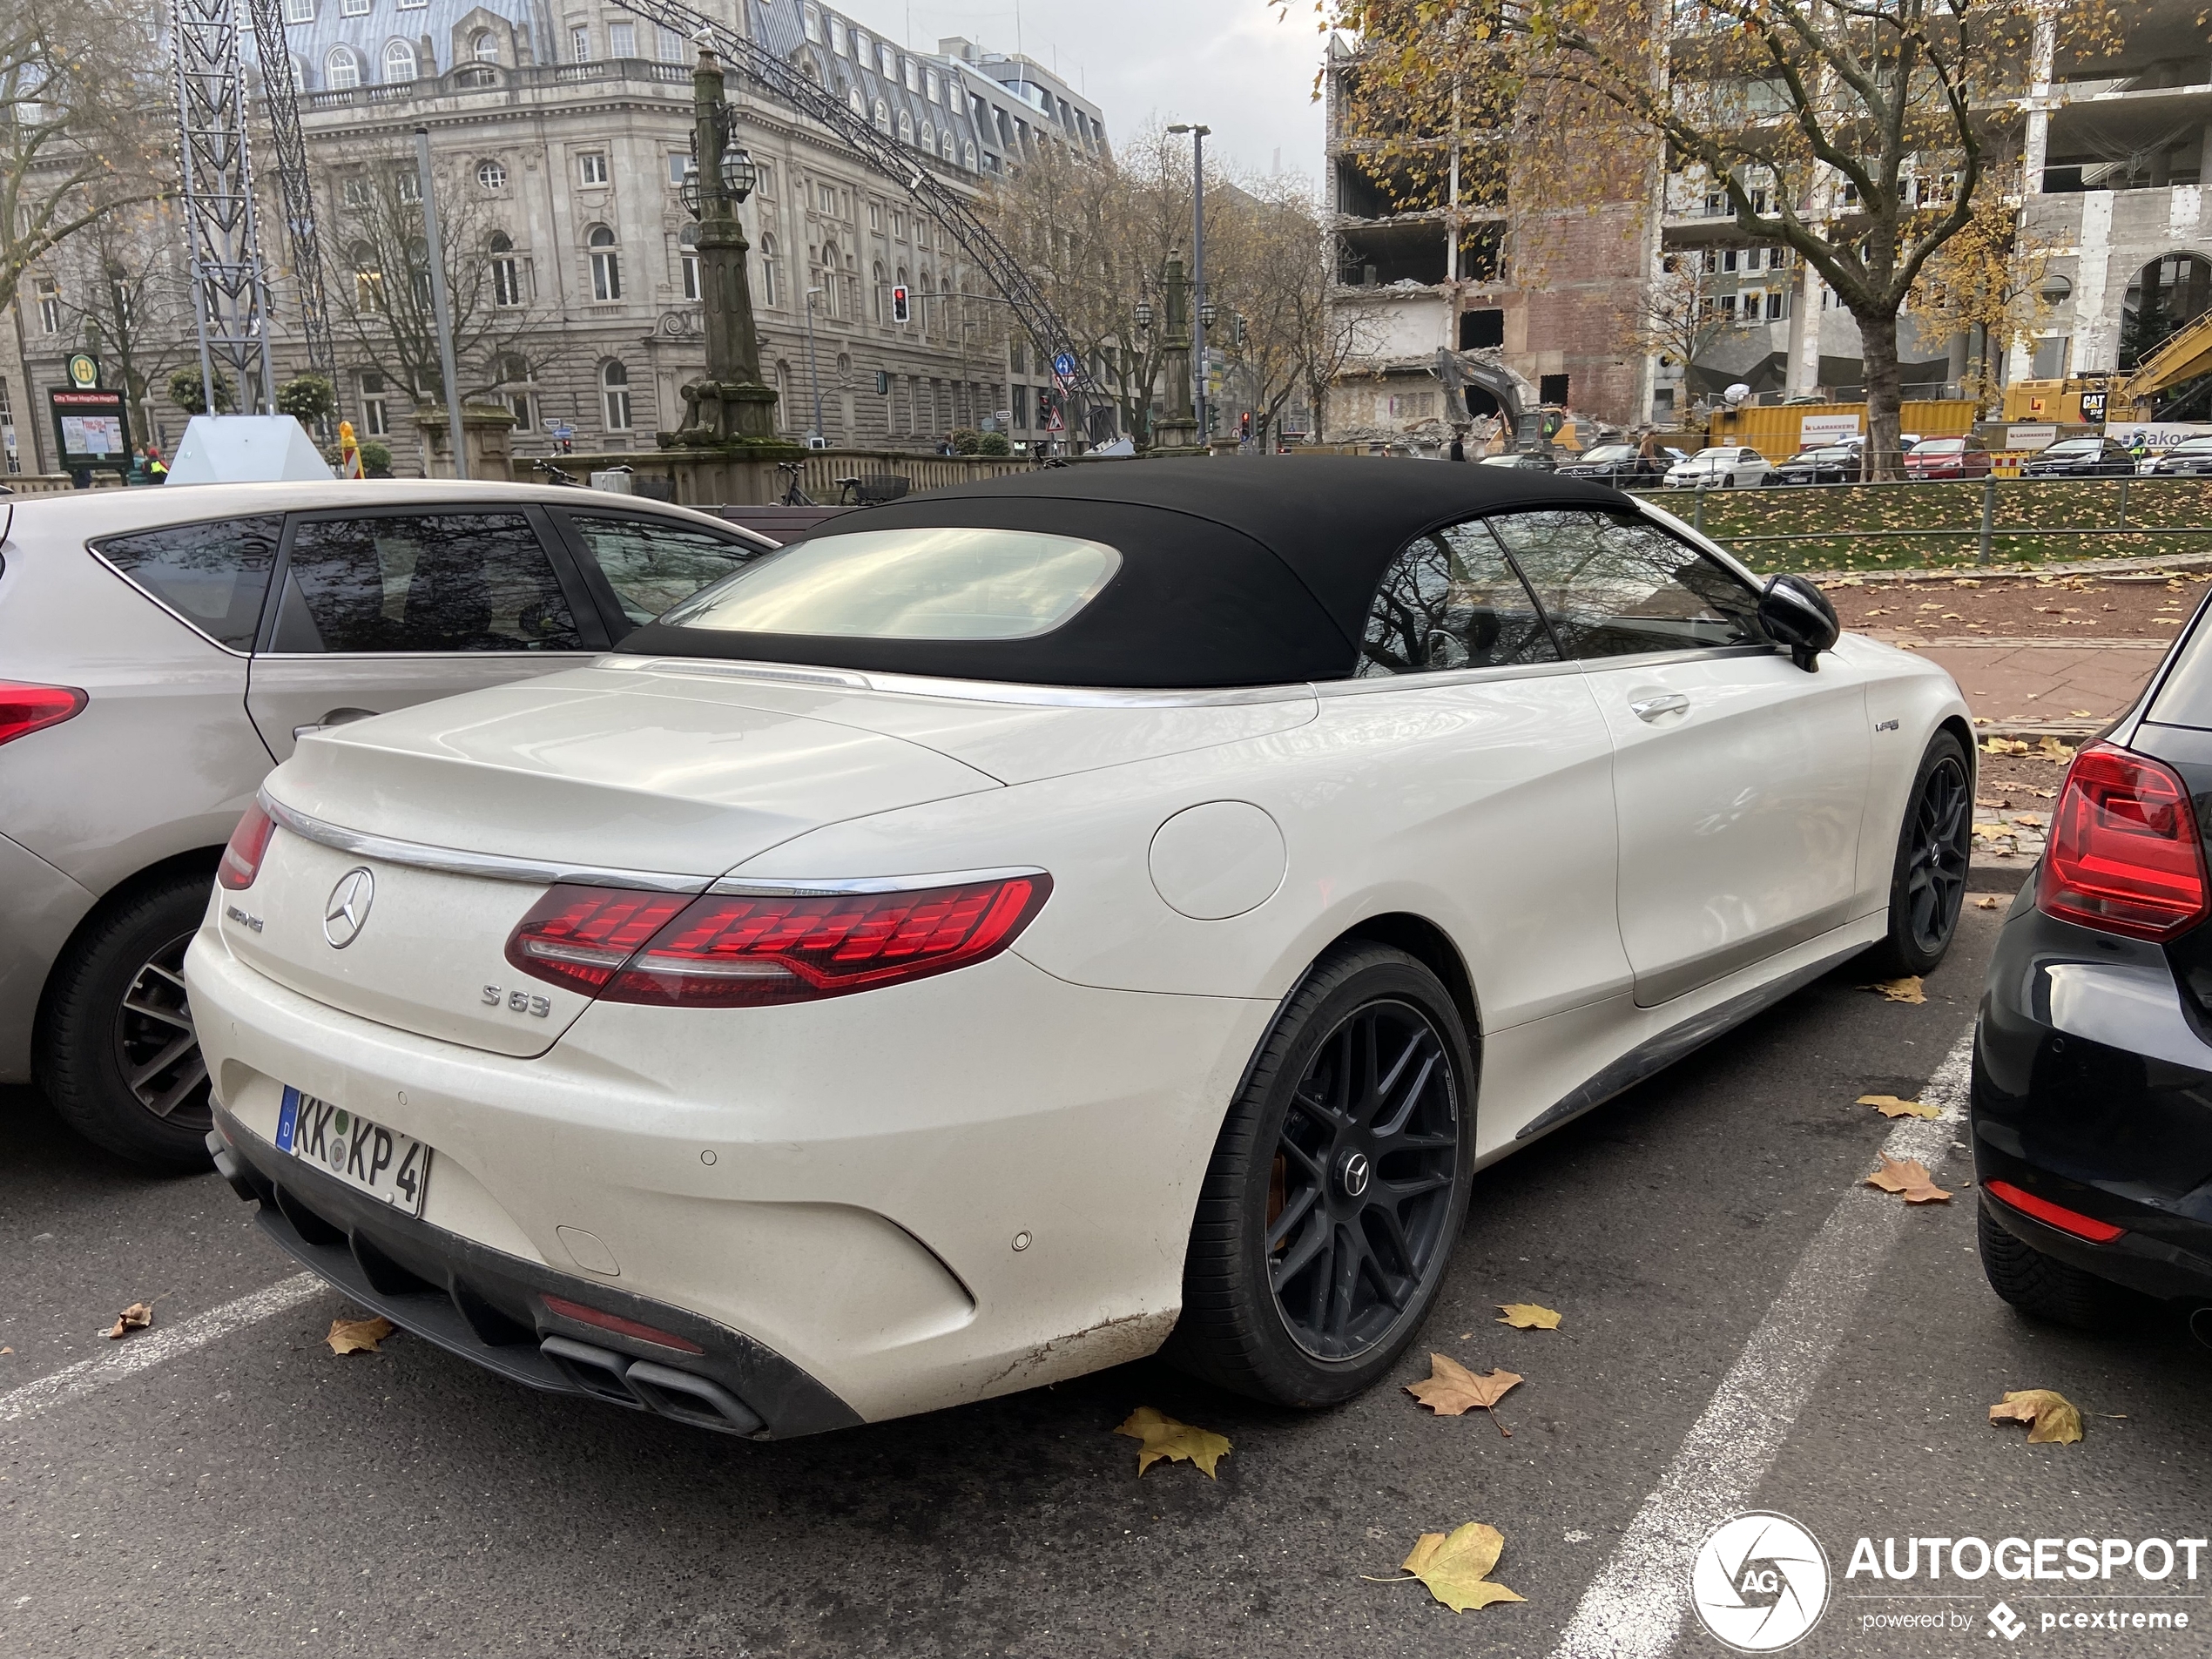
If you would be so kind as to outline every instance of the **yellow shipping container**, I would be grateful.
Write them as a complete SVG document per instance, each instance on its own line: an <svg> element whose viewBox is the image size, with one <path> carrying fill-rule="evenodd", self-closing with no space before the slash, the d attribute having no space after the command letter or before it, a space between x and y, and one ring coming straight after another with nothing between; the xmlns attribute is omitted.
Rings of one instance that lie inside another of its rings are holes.
<svg viewBox="0 0 2212 1659"><path fill-rule="evenodd" d="M1854 436L1865 437L1867 427L1866 404L1858 402L1750 407L1714 412L1708 442L1711 444L1749 444L1771 462L1781 462L1804 448ZM1966 435L1973 431L1979 407L1970 400L1915 401L1903 402L1900 412L1900 430L1924 437Z"/></svg>

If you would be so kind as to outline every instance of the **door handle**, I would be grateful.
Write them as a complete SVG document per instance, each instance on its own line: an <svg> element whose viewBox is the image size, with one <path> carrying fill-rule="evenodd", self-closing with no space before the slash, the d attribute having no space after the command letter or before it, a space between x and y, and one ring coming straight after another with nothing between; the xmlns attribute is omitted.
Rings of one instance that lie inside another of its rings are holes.
<svg viewBox="0 0 2212 1659"><path fill-rule="evenodd" d="M1667 714L1683 712L1690 707L1688 696L1677 693L1664 693L1637 698L1630 702L1630 710L1640 718L1647 722L1654 721Z"/></svg>
<svg viewBox="0 0 2212 1659"><path fill-rule="evenodd" d="M341 707L327 711L319 721L295 726L292 732L296 742L309 734L332 727L374 717L377 711L350 707Z"/></svg>

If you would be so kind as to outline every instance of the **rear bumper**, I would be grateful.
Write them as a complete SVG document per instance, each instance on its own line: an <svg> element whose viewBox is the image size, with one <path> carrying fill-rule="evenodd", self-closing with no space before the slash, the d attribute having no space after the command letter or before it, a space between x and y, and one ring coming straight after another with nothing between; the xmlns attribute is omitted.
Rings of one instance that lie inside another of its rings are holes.
<svg viewBox="0 0 2212 1659"><path fill-rule="evenodd" d="M2056 921L2033 907L2032 887L2016 902L1993 958L1976 1038L1971 1110L1975 1161L1985 1209L2007 1230L2037 1250L2107 1279L2164 1299L2212 1303L2212 1046L2188 1012L2161 949ZM1986 1190L1993 1179L2126 1231L2109 1244L2093 1244L2025 1214Z"/></svg>
<svg viewBox="0 0 2212 1659"><path fill-rule="evenodd" d="M257 1222L282 1249L354 1299L440 1347L535 1389L591 1396L717 1430L762 1439L790 1437L857 1425L860 1415L804 1372L749 1338L691 1312L496 1251L389 1209L261 1139L219 1108L209 1141L218 1168L240 1196L260 1204ZM550 1296L658 1330L684 1345L659 1344L564 1315L544 1298Z"/></svg>

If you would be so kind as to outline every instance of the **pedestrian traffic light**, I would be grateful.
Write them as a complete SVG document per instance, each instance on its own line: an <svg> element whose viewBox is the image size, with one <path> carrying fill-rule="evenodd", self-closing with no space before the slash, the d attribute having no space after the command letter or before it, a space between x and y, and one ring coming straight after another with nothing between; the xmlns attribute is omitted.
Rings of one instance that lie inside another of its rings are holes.
<svg viewBox="0 0 2212 1659"><path fill-rule="evenodd" d="M906 285L897 285L892 288L892 315L894 322L905 325L910 321L911 313L909 290Z"/></svg>

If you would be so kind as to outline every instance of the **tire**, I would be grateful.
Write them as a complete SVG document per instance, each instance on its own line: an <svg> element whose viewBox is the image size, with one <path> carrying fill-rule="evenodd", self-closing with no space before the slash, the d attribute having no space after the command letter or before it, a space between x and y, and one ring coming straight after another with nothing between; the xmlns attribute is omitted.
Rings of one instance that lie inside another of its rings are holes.
<svg viewBox="0 0 2212 1659"><path fill-rule="evenodd" d="M1419 1332L1436 1297L1464 1218L1474 1152L1473 1059L1458 1010L1433 973L1403 951L1359 941L1324 954L1293 995L1263 1047L1222 1129L1202 1187L1186 1262L1184 1310L1164 1355L1181 1368L1231 1391L1280 1406L1316 1409L1350 1399L1386 1376ZM1383 1071L1379 1095L1360 1088L1361 1076Z"/></svg>
<svg viewBox="0 0 2212 1659"><path fill-rule="evenodd" d="M2031 1319L2094 1332L2113 1332L2141 1322L2159 1307L2155 1300L2046 1254L2013 1235L1984 1204L1978 1209L1978 1247L1986 1281L2000 1298Z"/></svg>
<svg viewBox="0 0 2212 1659"><path fill-rule="evenodd" d="M1970 858L1973 820L1973 770L1958 738L1945 731L1932 738L1917 769L1898 839L1891 887L1888 936L1868 953L1865 964L1886 976L1925 975L1940 963L1951 947L1962 908Z"/></svg>
<svg viewBox="0 0 2212 1659"><path fill-rule="evenodd" d="M60 1117L87 1140L146 1168L176 1171L205 1170L210 1162L204 1139L212 1126L208 1084L179 975L184 949L206 915L212 873L197 869L158 877L112 898L70 944L53 970L39 1028L37 1078Z"/></svg>

